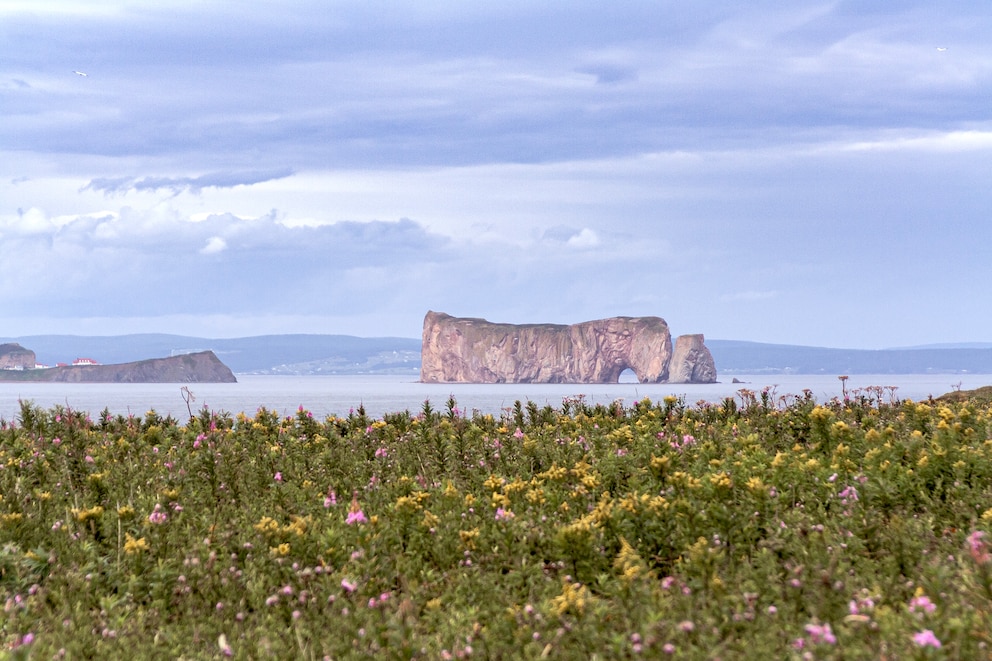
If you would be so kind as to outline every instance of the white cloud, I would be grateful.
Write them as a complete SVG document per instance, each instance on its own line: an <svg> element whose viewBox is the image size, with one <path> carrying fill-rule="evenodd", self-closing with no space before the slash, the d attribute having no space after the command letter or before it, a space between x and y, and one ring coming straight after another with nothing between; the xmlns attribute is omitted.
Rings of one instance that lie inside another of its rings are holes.
<svg viewBox="0 0 992 661"><path fill-rule="evenodd" d="M214 236L208 239L206 244L200 251L201 253L206 255L220 253L227 249L227 243L222 237Z"/></svg>
<svg viewBox="0 0 992 661"><path fill-rule="evenodd" d="M880 139L854 142L841 147L849 151L905 151L938 152L986 151L992 150L992 130L957 130L955 131L933 132L924 135L881 137Z"/></svg>
<svg viewBox="0 0 992 661"><path fill-rule="evenodd" d="M583 228L579 233L569 238L566 243L567 247L578 249L586 249L595 247L600 244L599 236L592 230L588 228Z"/></svg>

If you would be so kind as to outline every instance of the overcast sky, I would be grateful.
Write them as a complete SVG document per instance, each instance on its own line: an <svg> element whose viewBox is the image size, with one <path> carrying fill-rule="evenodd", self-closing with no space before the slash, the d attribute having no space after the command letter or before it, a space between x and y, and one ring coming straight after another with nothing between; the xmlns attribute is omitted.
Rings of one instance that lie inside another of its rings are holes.
<svg viewBox="0 0 992 661"><path fill-rule="evenodd" d="M665 317L674 334L837 347L872 348L992 339L992 9L987 1L689 2L388 1L172 2L0 0L0 336L164 332L220 338L292 332L419 337L427 309L512 323L571 323L617 315Z"/></svg>

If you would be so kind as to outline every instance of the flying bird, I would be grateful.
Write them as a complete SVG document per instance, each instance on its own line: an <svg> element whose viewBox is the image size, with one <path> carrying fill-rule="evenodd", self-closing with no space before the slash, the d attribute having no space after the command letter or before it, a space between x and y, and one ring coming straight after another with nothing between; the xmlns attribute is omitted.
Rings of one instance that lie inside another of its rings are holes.
<svg viewBox="0 0 992 661"><path fill-rule="evenodd" d="M83 77L87 77L89 75L86 73L81 71L75 70L72 72L75 74Z"/></svg>
<svg viewBox="0 0 992 661"><path fill-rule="evenodd" d="M935 49L939 52L943 52L947 50L947 48L945 47L938 47Z"/></svg>

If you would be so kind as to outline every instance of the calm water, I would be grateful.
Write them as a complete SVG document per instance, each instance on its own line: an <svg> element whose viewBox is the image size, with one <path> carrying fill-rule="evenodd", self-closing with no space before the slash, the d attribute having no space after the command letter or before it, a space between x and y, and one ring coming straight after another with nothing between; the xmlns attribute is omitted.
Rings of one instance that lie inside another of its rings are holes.
<svg viewBox="0 0 992 661"><path fill-rule="evenodd" d="M743 388L758 391L767 386L774 387L778 395L799 393L808 388L819 402L841 395L841 384L835 375L736 375L744 384L731 383L732 377L721 377L721 384L665 384L647 385L635 383L604 384L421 384L406 376L240 376L237 384L191 384L194 413L204 406L216 411L254 413L261 405L289 416L302 406L322 418L329 414L343 415L363 404L368 414L377 418L384 413L419 409L428 398L436 409L443 409L449 396L453 396L462 410L498 414L518 400L559 406L564 398L582 394L589 403L608 403L619 399L628 405L646 396L657 402L667 395L682 396L689 405L701 401L718 402ZM106 407L113 413L142 415L150 409L184 420L188 415L180 384L55 384L0 383L0 418L10 421L17 419L20 398L47 408L58 404L97 415ZM869 386L897 386L896 398L919 400L943 394L959 387L966 389L992 384L992 375L852 375L847 383L848 390Z"/></svg>

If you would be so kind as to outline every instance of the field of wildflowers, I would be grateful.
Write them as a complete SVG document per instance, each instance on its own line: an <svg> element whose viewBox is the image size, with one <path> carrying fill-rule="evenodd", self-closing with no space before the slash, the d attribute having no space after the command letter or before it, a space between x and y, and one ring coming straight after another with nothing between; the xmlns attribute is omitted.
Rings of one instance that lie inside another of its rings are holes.
<svg viewBox="0 0 992 661"><path fill-rule="evenodd" d="M126 417L23 405L16 421L0 421L0 584L5 611L0 627L0 654L12 658L382 658L963 659L990 658L992 612L992 407L981 402L900 401L878 388L835 401L743 391L721 403L689 406L680 400L592 406L575 397L556 408L519 403L499 417L460 412L455 403L371 419L361 410L319 421L302 408L290 418L262 409L251 415L202 410L184 423L155 413Z"/></svg>

